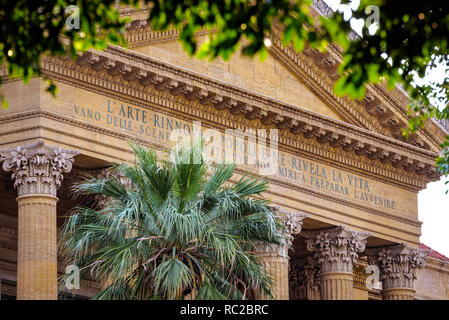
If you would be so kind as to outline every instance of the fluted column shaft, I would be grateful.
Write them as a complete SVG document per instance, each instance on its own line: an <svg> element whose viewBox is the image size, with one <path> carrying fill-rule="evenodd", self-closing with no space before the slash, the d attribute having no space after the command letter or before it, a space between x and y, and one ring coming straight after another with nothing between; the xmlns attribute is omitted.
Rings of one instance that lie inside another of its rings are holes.
<svg viewBox="0 0 449 320"><path fill-rule="evenodd" d="M32 195L33 196L23 196L18 198L18 254L17 263L18 267L17 278L17 299L22 300L38 299L53 300L57 299L58 294L57 285L57 250L56 211L57 197Z"/></svg>
<svg viewBox="0 0 449 320"><path fill-rule="evenodd" d="M283 223L285 227L286 244L282 247L271 248L269 247L262 248L261 259L264 266L273 283L272 294L274 300L289 300L289 264L288 249L291 247L294 236L299 234L301 230L303 221L306 215L300 213L288 211L277 206L272 208L276 215ZM262 294L259 298L263 299L269 299L266 295Z"/></svg>
<svg viewBox="0 0 449 320"><path fill-rule="evenodd" d="M21 300L56 300L58 296L57 279L57 226L56 222L57 212L56 208L58 200L56 194L62 182L64 173L70 172L74 160L73 157L79 152L49 146L41 141L27 146L0 150L0 159L3 163L2 167L7 172L11 172L11 177L14 182L14 186L18 191L18 248L17 271L17 298Z"/></svg>
<svg viewBox="0 0 449 320"><path fill-rule="evenodd" d="M272 295L274 300L289 300L288 265L288 257L286 257L281 254L271 253L273 254L267 253L269 254L262 255L261 259L264 266L273 283ZM268 299L268 296L262 295L261 299Z"/></svg>
<svg viewBox="0 0 449 320"><path fill-rule="evenodd" d="M315 253L313 257L320 268L320 298L323 300L353 300L353 265L357 262L358 254L365 250L366 238L370 235L369 233L353 231L342 226L339 227L315 231L302 232L306 239L307 249Z"/></svg>
<svg viewBox="0 0 449 320"><path fill-rule="evenodd" d="M320 276L321 296L321 300L353 300L353 274L343 273L328 273Z"/></svg>

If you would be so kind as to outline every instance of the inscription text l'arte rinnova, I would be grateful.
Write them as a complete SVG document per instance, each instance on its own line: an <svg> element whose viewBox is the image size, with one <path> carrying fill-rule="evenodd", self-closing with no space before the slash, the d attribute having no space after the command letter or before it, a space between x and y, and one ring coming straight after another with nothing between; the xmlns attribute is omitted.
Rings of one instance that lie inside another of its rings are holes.
<svg viewBox="0 0 449 320"><path fill-rule="evenodd" d="M333 195L357 201L373 207L397 210L398 202L390 198L372 186L376 182L341 170L281 151L271 152L270 147L266 146L262 153L267 157L274 157L278 167L274 172L274 176ZM143 137L151 140L170 144L170 134L175 130L181 129L188 136L196 136L195 125L191 123L167 115L113 100L107 100L103 106L91 106L73 105L74 117L82 120L96 123L107 127ZM221 136L221 143L225 146L234 150L234 160L249 170L256 171L261 165L261 160L256 158L255 164L247 161L252 157L257 157L257 145L254 139L240 139L228 136L223 132Z"/></svg>

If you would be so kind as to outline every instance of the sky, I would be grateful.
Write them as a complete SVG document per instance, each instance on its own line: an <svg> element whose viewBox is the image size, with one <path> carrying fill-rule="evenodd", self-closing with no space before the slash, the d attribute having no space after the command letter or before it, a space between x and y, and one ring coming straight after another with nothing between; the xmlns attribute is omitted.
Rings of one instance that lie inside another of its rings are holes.
<svg viewBox="0 0 449 320"><path fill-rule="evenodd" d="M420 241L435 250L449 257L449 194L444 193L449 189L449 184L445 185L445 178L438 181L427 184L427 188L418 193L418 219L423 222L422 229L422 233ZM446 71L442 68L434 68L422 81L438 81L444 77ZM349 6L344 6L340 5L340 0L324 0L333 10L341 9L345 14L345 18L350 16L350 10ZM353 21L351 23L354 30L359 33L363 25L363 20ZM357 7L359 3L357 0L352 2L352 6Z"/></svg>

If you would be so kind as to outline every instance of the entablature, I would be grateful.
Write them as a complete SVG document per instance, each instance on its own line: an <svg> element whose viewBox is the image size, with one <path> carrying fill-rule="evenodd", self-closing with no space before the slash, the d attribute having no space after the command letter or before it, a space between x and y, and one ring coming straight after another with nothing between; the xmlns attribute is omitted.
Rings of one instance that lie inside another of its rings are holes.
<svg viewBox="0 0 449 320"><path fill-rule="evenodd" d="M438 154L359 127L318 114L211 78L117 46L110 46L106 51L88 51L75 62L54 58L44 58L43 63L44 74L61 81L103 87L103 94L108 92L129 96L134 103L145 105L156 97L169 101L172 108L176 105L184 113L190 113L186 105L202 110L204 112L192 112L191 118L214 122L224 121L220 126L230 127L232 118L235 127L250 126L280 129L280 143L282 147L295 152L301 152L339 165L358 168L379 178L379 173L391 183L399 183L416 191L425 187L426 183L440 178L434 163ZM212 113L223 117L211 116Z"/></svg>

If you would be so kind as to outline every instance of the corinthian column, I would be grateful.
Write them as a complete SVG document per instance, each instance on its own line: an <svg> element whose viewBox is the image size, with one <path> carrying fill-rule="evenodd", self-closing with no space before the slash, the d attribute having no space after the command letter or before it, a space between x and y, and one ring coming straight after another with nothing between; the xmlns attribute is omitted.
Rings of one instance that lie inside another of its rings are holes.
<svg viewBox="0 0 449 320"><path fill-rule="evenodd" d="M315 252L313 257L316 261L320 269L320 275L321 299L326 300L351 300L353 297L353 265L357 262L358 254L365 250L366 238L370 235L369 233L353 231L348 229L343 226L324 230L303 232L302 234L306 239L307 250Z"/></svg>
<svg viewBox="0 0 449 320"><path fill-rule="evenodd" d="M291 245L295 235L299 234L301 231L303 220L306 216L306 215L294 212L286 211L278 207L274 208L278 216L284 223L287 240L286 245L280 248L278 247L270 247L264 246L261 250L260 255L265 268L273 282L273 288L272 293L275 300L289 300L289 264L288 249ZM268 298L262 295L261 299L266 299Z"/></svg>
<svg viewBox="0 0 449 320"><path fill-rule="evenodd" d="M288 250L291 246L295 236L301 232L302 224L302 220L307 216L304 214L287 211L279 207L274 207L273 210L277 213L277 217L283 221L285 228L287 242L282 248L276 247L277 248L266 247L262 248L260 255L267 271L273 282L273 298L276 300L288 300L289 298L288 274L289 264ZM261 297L266 299L268 297Z"/></svg>
<svg viewBox="0 0 449 320"><path fill-rule="evenodd" d="M58 294L57 285L57 241L56 208L57 200L56 193L63 179L63 174L71 170L74 156L77 152L49 146L42 142L38 142L27 146L0 150L3 162L3 169L7 172L12 172L11 176L14 181L14 186L18 191L18 223L17 298L21 300L28 299L57 299Z"/></svg>
<svg viewBox="0 0 449 320"><path fill-rule="evenodd" d="M258 254L261 258L262 263L264 267L272 281L273 286L271 291L273 296L274 300L289 300L288 275L288 256L285 255L285 249L277 247L263 246L260 250ZM262 293L259 298L265 300L270 298Z"/></svg>
<svg viewBox="0 0 449 320"><path fill-rule="evenodd" d="M371 251L370 263L375 264L380 268L380 278L382 282L382 296L384 300L413 300L415 291L413 287L417 269L425 267L426 263L426 257L429 252L430 251L407 247L405 244L400 244Z"/></svg>

